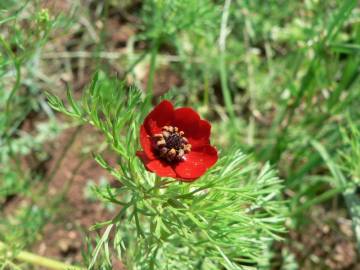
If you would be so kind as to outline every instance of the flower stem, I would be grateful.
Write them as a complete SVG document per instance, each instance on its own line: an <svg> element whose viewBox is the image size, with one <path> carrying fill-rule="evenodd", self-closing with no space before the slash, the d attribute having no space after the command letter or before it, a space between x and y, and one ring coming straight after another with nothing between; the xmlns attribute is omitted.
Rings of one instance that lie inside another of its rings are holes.
<svg viewBox="0 0 360 270"><path fill-rule="evenodd" d="M156 226L157 225L155 219L151 219L150 224L150 243L149 248L150 246L150 253L149 251L150 257L149 268L150 270L154 270L156 266L156 256L159 248L156 242L157 242L156 235L155 236ZM156 177L154 185L154 196L155 196L159 195L160 191L161 183L162 182L161 177L157 176ZM156 249L152 251L154 245L157 245ZM152 207L157 208L157 206L155 203Z"/></svg>
<svg viewBox="0 0 360 270"><path fill-rule="evenodd" d="M160 43L160 37L156 37L152 42L152 45L150 59L149 75L148 77L146 89L146 94L149 102L150 101L151 102L154 90L154 80L156 67L156 63L158 51Z"/></svg>
<svg viewBox="0 0 360 270"><path fill-rule="evenodd" d="M49 269L62 270L85 270L85 268L74 266L67 264L54 260L44 257L28 252L24 251L23 251L21 251L15 255L15 258L20 261L34 265L45 267ZM4 243L0 242L0 254L2 250L3 251L7 250L8 248Z"/></svg>

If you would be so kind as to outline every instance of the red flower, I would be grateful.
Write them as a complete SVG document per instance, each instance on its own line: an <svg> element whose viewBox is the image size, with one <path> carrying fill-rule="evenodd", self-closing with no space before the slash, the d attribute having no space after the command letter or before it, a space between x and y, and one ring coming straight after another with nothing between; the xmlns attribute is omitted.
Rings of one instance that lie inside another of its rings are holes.
<svg viewBox="0 0 360 270"><path fill-rule="evenodd" d="M175 109L170 101L164 100L149 113L141 126L140 133L140 141L143 151L138 151L137 154L141 159L148 170L155 173L159 176L176 178L182 181L192 182L204 174L208 168L212 167L218 159L217 150L210 145L210 136L211 126L207 121L200 119L199 115L192 109L186 107Z"/></svg>

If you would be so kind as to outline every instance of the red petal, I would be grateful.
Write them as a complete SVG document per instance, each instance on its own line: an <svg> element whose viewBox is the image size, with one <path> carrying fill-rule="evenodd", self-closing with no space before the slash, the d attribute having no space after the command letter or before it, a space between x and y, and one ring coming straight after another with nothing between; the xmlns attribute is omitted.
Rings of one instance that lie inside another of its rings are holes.
<svg viewBox="0 0 360 270"><path fill-rule="evenodd" d="M173 168L168 164L167 163L160 160L154 159L156 160L150 160L145 153L146 152L141 151L137 151L136 155L141 159L145 166L148 171L156 173L158 176L163 177L169 177L176 178L176 174Z"/></svg>
<svg viewBox="0 0 360 270"><path fill-rule="evenodd" d="M184 107L185 108L180 108L175 110L174 113L174 126L178 127L181 130L185 132L185 137L191 137L191 136L198 127L200 119L199 115L194 110L190 108Z"/></svg>
<svg viewBox="0 0 360 270"><path fill-rule="evenodd" d="M167 100L164 100L153 109L144 120L144 125L148 134L152 135L161 132L161 128L166 125L170 125L172 123L174 116L174 109L172 103Z"/></svg>
<svg viewBox="0 0 360 270"><path fill-rule="evenodd" d="M145 125L141 125L140 132L140 141L142 148L147 156L148 158L152 160L156 158L153 152L151 137L148 135L144 126Z"/></svg>
<svg viewBox="0 0 360 270"><path fill-rule="evenodd" d="M157 174L158 176L163 177L170 177L175 178L176 176L176 174L173 168L168 164L167 163L160 160L153 160L146 164L145 165L148 170Z"/></svg>
<svg viewBox="0 0 360 270"><path fill-rule="evenodd" d="M213 146L207 145L192 151L186 155L186 159L183 161L178 163L174 168L177 175L180 180L185 181L193 181L201 176L205 173L207 169L214 165L218 159L217 151Z"/></svg>
<svg viewBox="0 0 360 270"><path fill-rule="evenodd" d="M200 120L198 124L198 126L196 130L189 135L187 137L186 133L185 136L188 140L189 138L189 142L192 146L192 149L206 145L209 145L210 143L210 139L211 127L210 123L205 120Z"/></svg>

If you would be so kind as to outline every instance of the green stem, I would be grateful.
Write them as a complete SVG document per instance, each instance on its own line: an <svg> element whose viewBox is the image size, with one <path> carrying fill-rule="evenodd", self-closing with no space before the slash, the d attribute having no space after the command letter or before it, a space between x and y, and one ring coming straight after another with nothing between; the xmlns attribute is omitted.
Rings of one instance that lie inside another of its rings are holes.
<svg viewBox="0 0 360 270"><path fill-rule="evenodd" d="M160 37L158 37L153 40L152 45L151 53L150 57L150 66L149 75L147 83L146 92L148 101L151 101L153 95L154 87L154 81L156 66L157 55L158 53L160 42Z"/></svg>
<svg viewBox="0 0 360 270"><path fill-rule="evenodd" d="M45 189L48 189L48 186L50 183L54 178L62 163L65 158L67 153L75 141L78 135L81 131L83 127L82 125L81 125L76 128L76 129L72 134L70 139L68 141L64 147L60 157L56 162L56 163L53 169L49 175L45 180Z"/></svg>
<svg viewBox="0 0 360 270"><path fill-rule="evenodd" d="M226 109L231 121L234 121L235 117L234 108L233 109L232 99L229 87L228 86L228 79L226 67L225 58L225 53L221 51L220 58L220 76L222 93L224 98L225 106Z"/></svg>
<svg viewBox="0 0 360 270"><path fill-rule="evenodd" d="M299 214L304 211L315 205L317 205L326 201L330 199L339 194L345 190L345 187L338 187L329 190L316 197L316 198L306 202L301 206L297 208L294 212L291 213L292 216Z"/></svg>
<svg viewBox="0 0 360 270"><path fill-rule="evenodd" d="M15 80L15 84L14 84L12 89L11 90L8 98L6 102L6 106L5 110L6 118L5 116L6 122L5 127L6 127L10 126L10 122L11 116L10 118L11 108L11 102L15 95L18 90L19 90L21 81L21 65L20 61L17 60L16 56L11 49L9 44L4 40L2 36L0 36L0 43L13 62L16 74Z"/></svg>
<svg viewBox="0 0 360 270"><path fill-rule="evenodd" d="M220 74L221 86L223 96L226 110L229 116L232 123L234 123L235 118L235 114L232 102L232 98L228 84L228 80L226 64L226 42L227 30L227 26L229 15L229 11L231 3L231 0L226 0L224 6L223 14L222 14L220 34L219 41L219 53L220 51L219 60L219 70Z"/></svg>
<svg viewBox="0 0 360 270"><path fill-rule="evenodd" d="M159 246L152 252L151 251L152 248L155 243L156 245L157 240L155 234L156 226L156 222L154 218L150 220L150 243L149 247L150 249L149 256L151 256L149 267L150 270L154 270L156 265L156 257ZM160 188L161 184L162 181L160 177L156 176L155 182L154 185L154 195L152 196L158 196L160 192ZM153 203L153 206L156 210L157 205Z"/></svg>
<svg viewBox="0 0 360 270"><path fill-rule="evenodd" d="M54 260L44 257L28 252L24 251L20 251L20 252L16 254L15 258L20 261L33 265L45 267L49 269L62 270L85 270L85 268L74 266L67 264ZM4 251L8 249L6 245L4 243L0 242L0 251Z"/></svg>

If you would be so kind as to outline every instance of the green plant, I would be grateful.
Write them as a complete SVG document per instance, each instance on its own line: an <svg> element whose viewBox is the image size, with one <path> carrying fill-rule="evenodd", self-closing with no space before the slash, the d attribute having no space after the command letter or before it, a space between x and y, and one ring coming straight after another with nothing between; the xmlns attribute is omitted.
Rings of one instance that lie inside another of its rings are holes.
<svg viewBox="0 0 360 270"><path fill-rule="evenodd" d="M304 267L293 247L299 245L305 253L309 244L295 237L311 222L314 211L325 208L327 214L338 213L351 220L358 241L359 214L357 193L359 181L359 81L360 46L359 8L356 0L298 1L227 0L222 2L205 0L83 1L30 1L2 0L0 6L0 269L36 269L39 265L64 269L71 266L31 254L44 239L43 228L57 217L57 209L66 204L66 196L78 174L77 168L54 197L48 191L62 164L67 162L67 151L89 123L105 135L106 140L97 145L97 134L88 134L93 140L82 149L81 165L89 151L96 152L95 159L119 181L96 185L86 185L87 198L118 211L115 218L96 225L83 250L83 264L94 269L113 269L113 257L121 258L128 268L185 269L254 268L256 263L260 269L300 269ZM169 74L180 82L164 97L182 105L191 105L212 123L212 142L220 151L220 162L202 178L190 185L158 179L145 170L134 154L138 147L138 127L156 99L152 93L158 85L165 90L161 77L171 84ZM49 96L50 105L70 116L72 122L61 124L46 102L43 89L50 89L53 94L65 98L64 79L75 91L68 90L68 107L53 95ZM48 148L59 133L67 134L66 127L77 127L56 160ZM80 90L91 72L100 68L107 73L118 72L119 81L100 72L86 91ZM138 85L146 82L146 95L119 82L129 80ZM325 258L312 255L304 259L324 265ZM284 181L280 182L272 177L273 169L269 169L268 160ZM117 160L106 161L108 147L112 148ZM265 207L246 212L250 205L260 204L264 198ZM36 160L36 167L22 166L29 157ZM284 216L290 234L282 234ZM287 240L278 243L279 232ZM46 172L47 161L55 167ZM82 100L77 101L72 98L82 93ZM237 223L229 225L229 219Z"/></svg>
<svg viewBox="0 0 360 270"><path fill-rule="evenodd" d="M39 58L38 53L48 40L49 33L54 28L57 21L51 18L48 11L39 9L37 5L29 7L29 1L2 1L0 5L0 108L0 197L0 269L21 269L22 265L14 261L17 256L30 259L32 254L20 251L25 247L32 244L38 239L39 233L51 217L50 210L43 206L39 195L33 188L41 182L43 175L32 168L25 165L24 157L31 155L40 162L44 162L49 157L43 148L43 144L55 138L62 128L54 118L45 102L40 96L40 90L37 85L34 73L36 64ZM47 120L36 124L35 130L28 131L23 128L30 114L41 113L42 109L47 115ZM11 213L5 213L4 209L16 199L23 203L13 206ZM23 28L25 24L29 28Z"/></svg>
<svg viewBox="0 0 360 270"><path fill-rule="evenodd" d="M237 150L222 154L222 158L215 167L199 180L191 184L186 184L165 178L159 178L147 172L136 156L140 120L144 117L144 105L140 91L133 88L128 89L120 82L98 72L80 102L76 102L68 89L68 99L70 107L66 108L61 100L49 93L48 98L51 107L80 121L93 125L104 133L109 144L118 156L117 166L113 167L99 155L95 155L96 161L122 184L121 188L97 188L97 194L104 202L111 202L122 207L114 218L94 226L94 228L106 228L94 252L89 268L96 269L101 262L97 260L101 251L105 252L106 261L110 261L109 245L111 232L114 236L114 249L130 269L189 269L193 268L206 269L217 269L221 266L231 269L240 269L242 265L256 265L258 257L271 239L279 239L279 234L283 232L283 214L284 205L278 198L282 183L268 165L261 167Z"/></svg>

